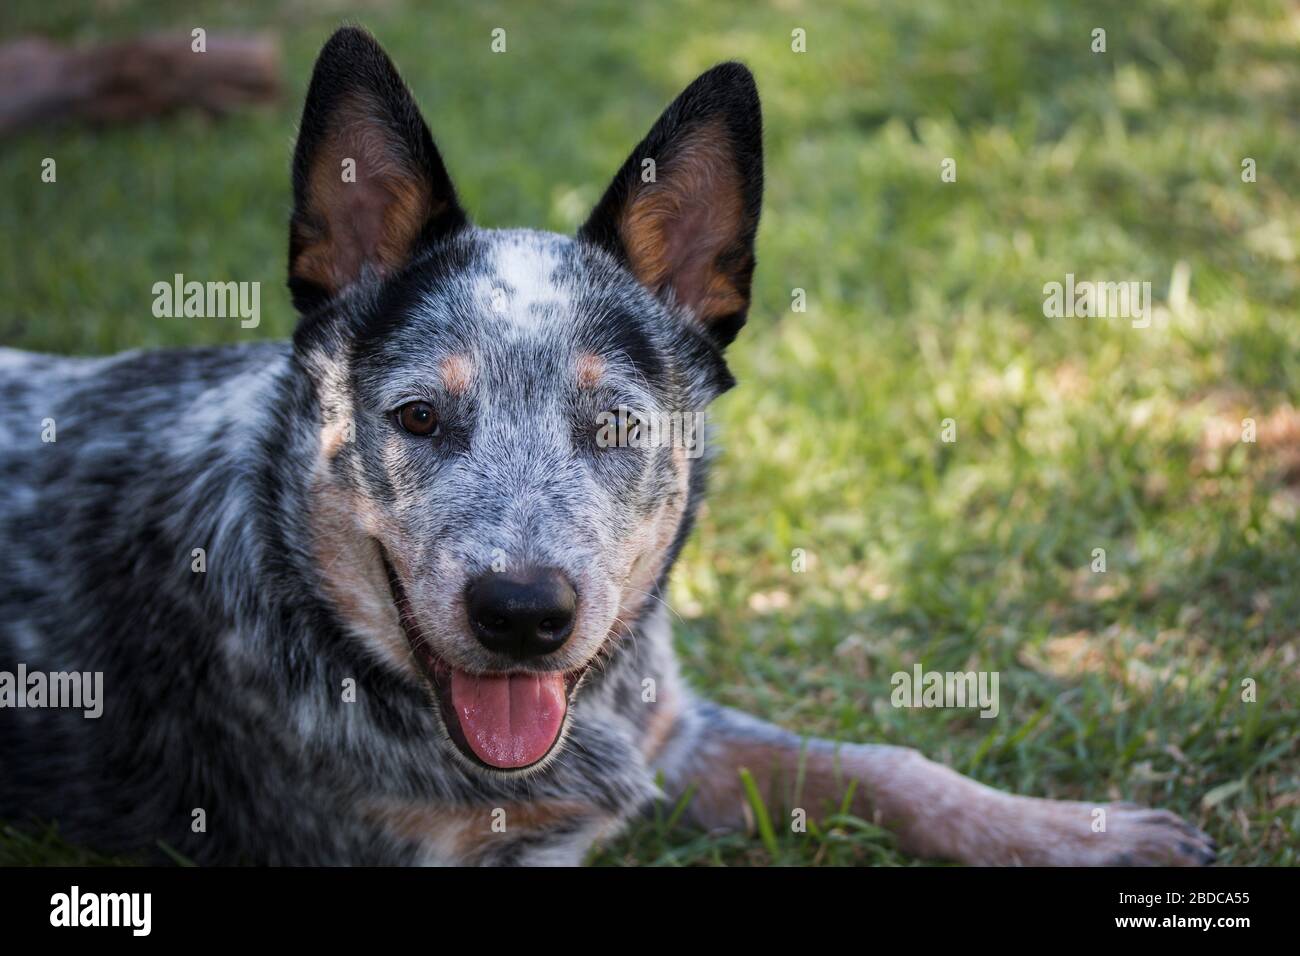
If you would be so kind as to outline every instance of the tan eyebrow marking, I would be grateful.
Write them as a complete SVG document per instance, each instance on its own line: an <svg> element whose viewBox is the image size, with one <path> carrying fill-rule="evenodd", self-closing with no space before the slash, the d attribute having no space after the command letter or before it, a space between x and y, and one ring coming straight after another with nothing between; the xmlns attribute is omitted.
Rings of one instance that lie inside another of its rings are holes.
<svg viewBox="0 0 1300 956"><path fill-rule="evenodd" d="M576 365L577 383L582 390L590 390L596 387L603 377L606 369L606 362L598 355L590 352L579 354Z"/></svg>
<svg viewBox="0 0 1300 956"><path fill-rule="evenodd" d="M461 354L456 354L443 359L440 365L440 370L443 382L448 391L454 395L463 395L468 389L474 375L474 365L468 356Z"/></svg>

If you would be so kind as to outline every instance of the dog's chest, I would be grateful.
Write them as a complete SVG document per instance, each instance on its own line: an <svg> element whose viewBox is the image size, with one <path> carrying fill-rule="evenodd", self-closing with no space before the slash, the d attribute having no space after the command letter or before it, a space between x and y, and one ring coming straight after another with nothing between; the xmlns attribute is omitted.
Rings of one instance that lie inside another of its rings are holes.
<svg viewBox="0 0 1300 956"><path fill-rule="evenodd" d="M389 807L381 813L386 831L417 846L414 863L426 866L573 866L581 864L592 847L618 833L626 815L575 802L538 802L467 808L432 806Z"/></svg>

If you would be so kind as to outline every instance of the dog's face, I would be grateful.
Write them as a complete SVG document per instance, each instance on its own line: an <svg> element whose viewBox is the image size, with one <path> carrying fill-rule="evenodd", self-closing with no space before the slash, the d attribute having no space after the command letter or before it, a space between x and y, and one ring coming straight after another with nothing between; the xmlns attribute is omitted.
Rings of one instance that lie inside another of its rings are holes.
<svg viewBox="0 0 1300 956"><path fill-rule="evenodd" d="M367 33L345 28L330 40L316 64L295 158L295 209L291 227L290 286L302 315L294 350L319 402L320 446L310 509L316 561L342 620L371 653L433 690L449 738L469 765L502 773L539 768L557 751L586 671L615 645L656 588L688 519L692 472L703 448L703 407L731 382L720 354L746 318L761 189L761 138L757 96L749 73L734 63L707 72L676 100L624 165L577 237L471 227L426 127L390 62Z"/></svg>

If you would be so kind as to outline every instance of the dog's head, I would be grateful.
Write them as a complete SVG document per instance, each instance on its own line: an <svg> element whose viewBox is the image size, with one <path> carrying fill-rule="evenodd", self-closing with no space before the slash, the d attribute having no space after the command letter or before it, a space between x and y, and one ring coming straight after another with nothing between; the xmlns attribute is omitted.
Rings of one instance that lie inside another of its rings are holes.
<svg viewBox="0 0 1300 956"><path fill-rule="evenodd" d="M506 772L538 767L559 748L572 700L590 666L614 646L658 586L687 523L692 471L699 463L702 409L731 382L720 353L745 322L761 193L761 123L756 88L744 66L725 64L702 75L671 105L621 168L577 237L472 227L419 111L388 58L368 34L349 27L336 33L319 56L305 106L295 158L288 282L301 316L293 353L319 404L320 444L311 502L314 557L341 617L366 649L434 691L448 736L466 762Z"/></svg>

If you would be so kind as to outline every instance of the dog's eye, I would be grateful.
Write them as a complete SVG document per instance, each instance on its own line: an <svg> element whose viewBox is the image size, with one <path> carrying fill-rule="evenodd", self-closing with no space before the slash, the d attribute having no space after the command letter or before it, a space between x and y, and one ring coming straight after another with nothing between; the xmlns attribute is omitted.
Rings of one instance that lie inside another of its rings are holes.
<svg viewBox="0 0 1300 956"><path fill-rule="evenodd" d="M406 432L423 437L436 437L440 430L438 419L433 409L428 403L420 401L414 401L401 406L397 411L397 418L400 425Z"/></svg>
<svg viewBox="0 0 1300 956"><path fill-rule="evenodd" d="M609 409L597 415L593 436L596 447L602 449L639 448L645 433L641 417L627 408Z"/></svg>

